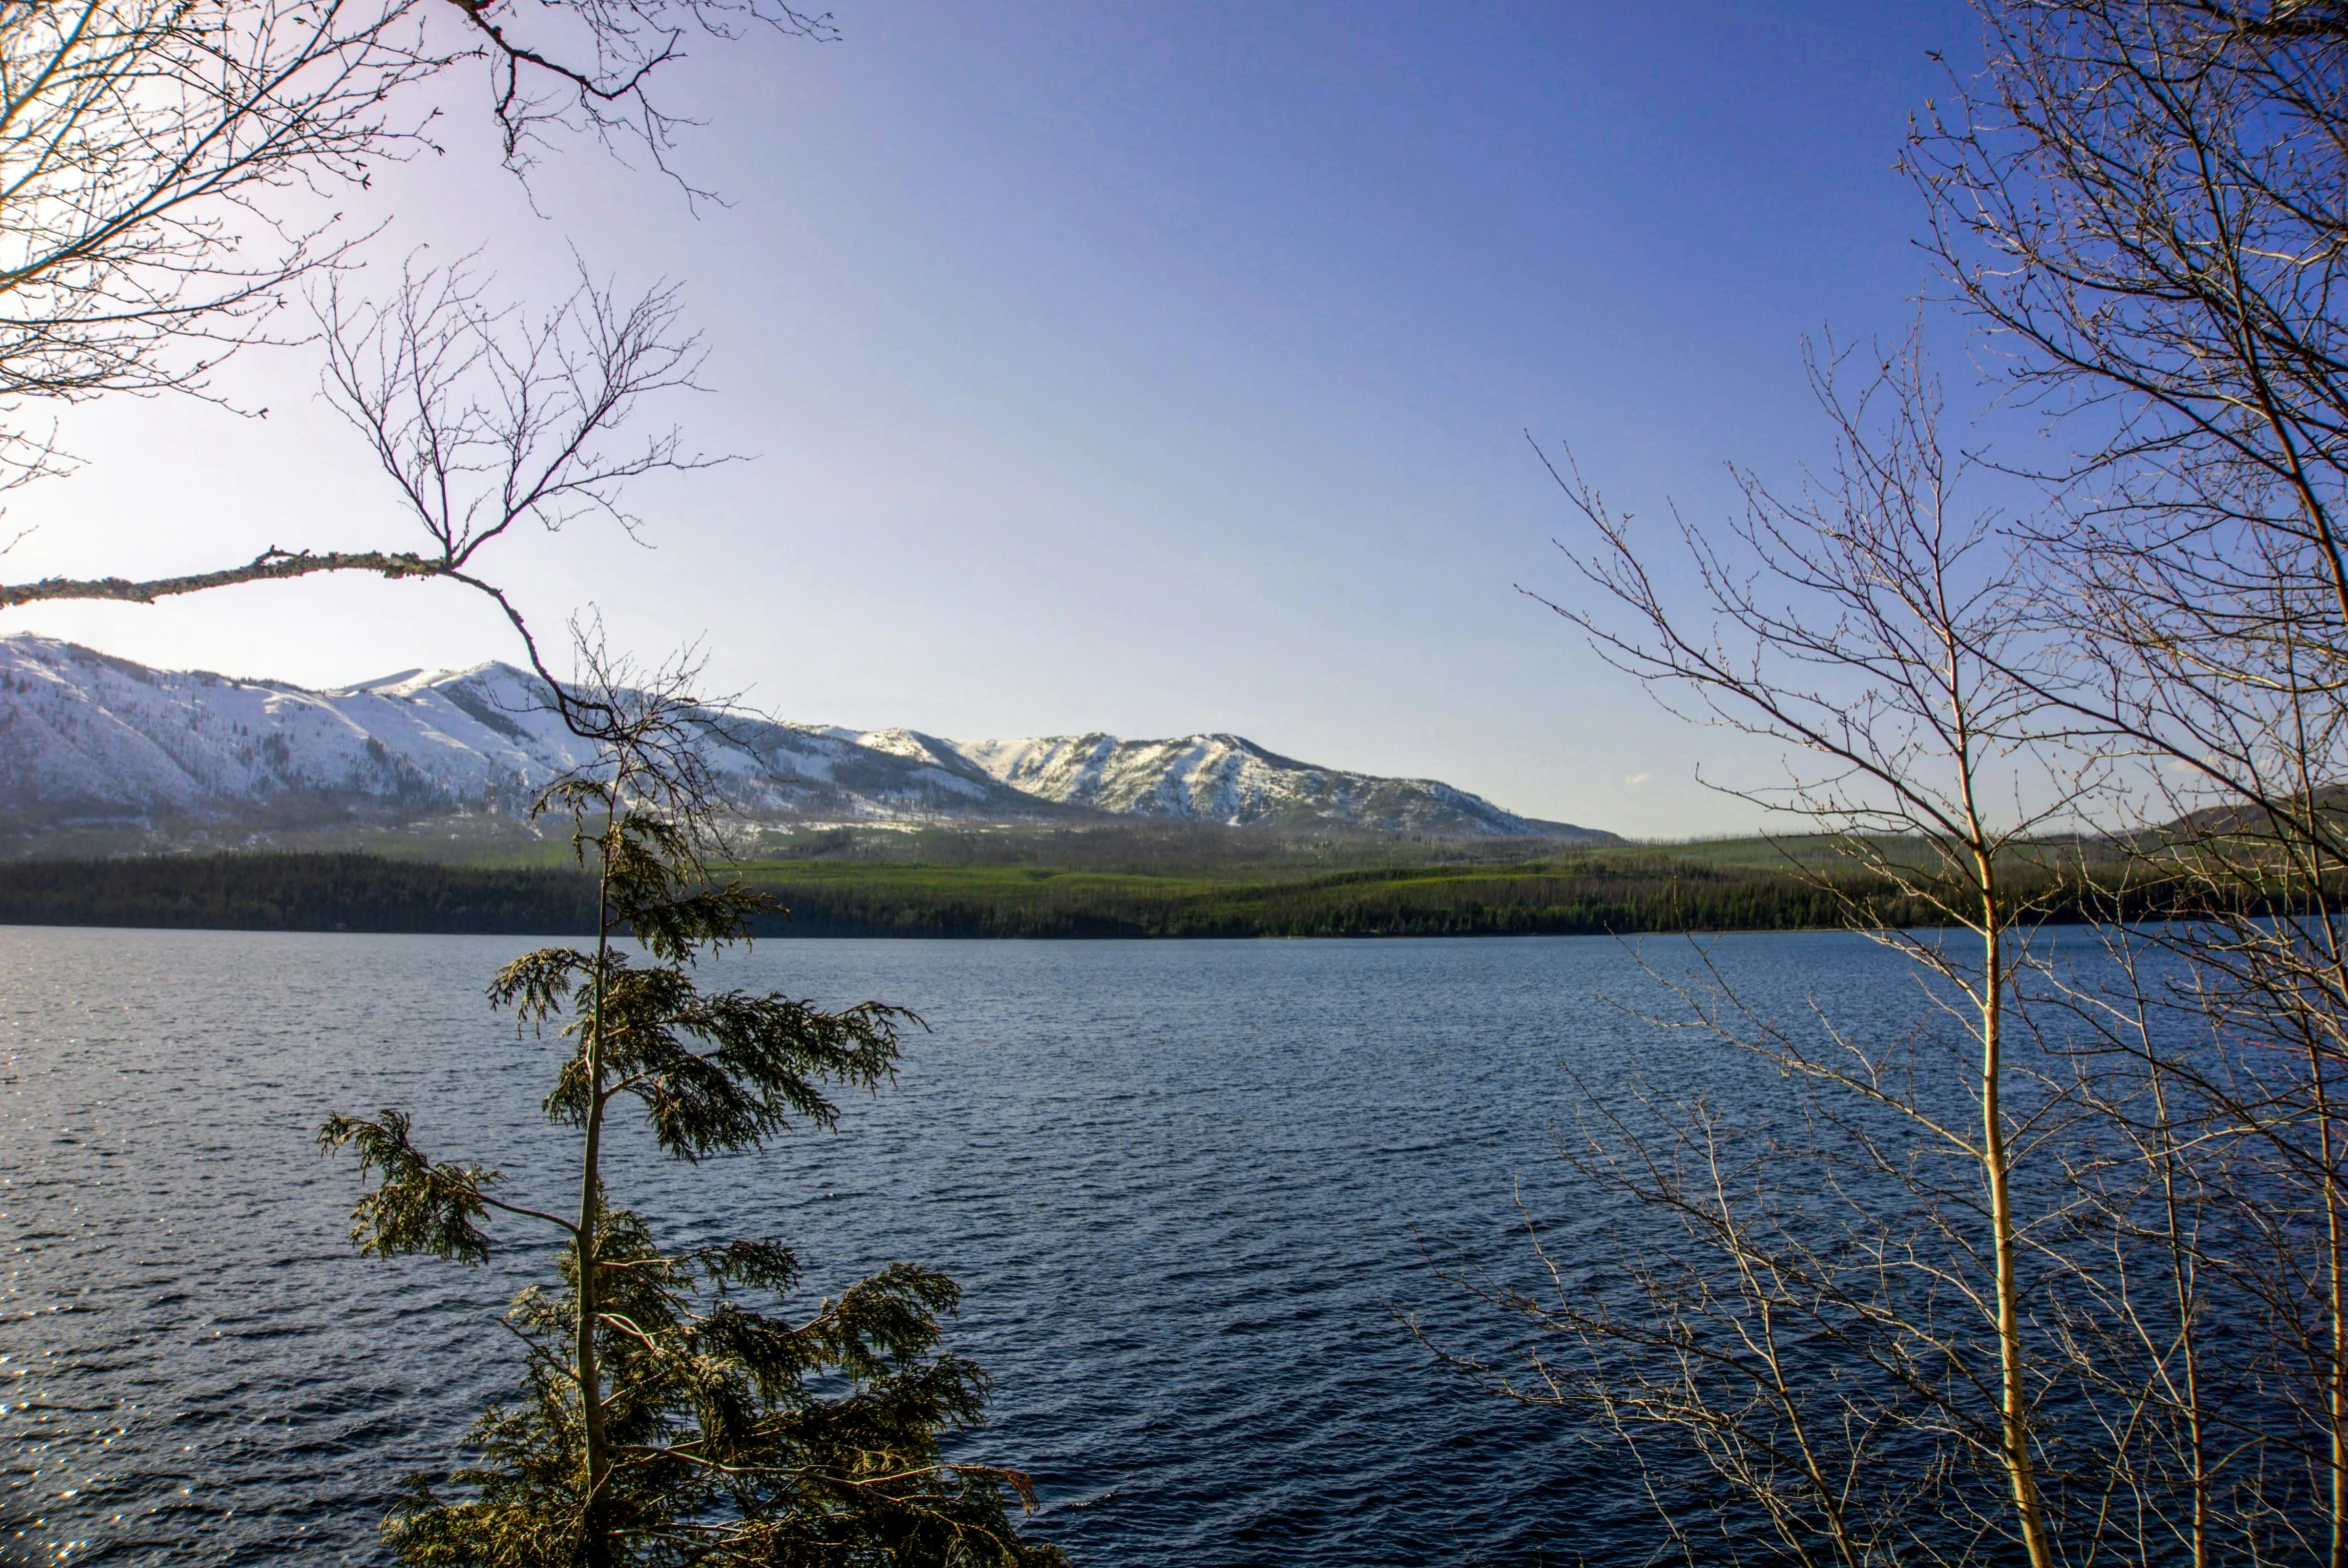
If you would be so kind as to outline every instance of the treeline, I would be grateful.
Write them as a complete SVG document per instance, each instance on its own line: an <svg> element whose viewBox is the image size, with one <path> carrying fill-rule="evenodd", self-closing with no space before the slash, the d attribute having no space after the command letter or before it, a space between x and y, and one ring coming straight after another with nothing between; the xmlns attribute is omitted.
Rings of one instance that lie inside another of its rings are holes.
<svg viewBox="0 0 2348 1568"><path fill-rule="evenodd" d="M1595 852L1518 865L1397 867L1278 879L1100 873L1032 867L761 862L741 869L790 911L758 922L761 935L1073 938L1504 935L1797 929L1845 926L1856 903L1886 926L1941 924L1931 904L1861 875L1828 879L1745 865L1710 864L1662 853ZM593 929L593 883L574 868L458 865L348 853L244 853L0 862L0 923L382 932L573 934ZM2076 918L2093 890L2063 887L2050 873L2040 879L2046 918ZM2160 913L2139 896L2132 912Z"/></svg>
<svg viewBox="0 0 2348 1568"><path fill-rule="evenodd" d="M1936 905L1870 875L1709 864L1667 855L1603 852L1517 866L1437 866L1353 871L1294 879L1236 881L1030 871L1024 874L923 867L751 867L749 876L789 905L797 934L1013 937L1261 937L1575 934L1839 928L1861 920L1886 926L1917 927L1946 923ZM2142 893L2117 901L2109 893L2024 867L2008 874L2035 884L2045 919L2075 921L2090 903L2108 909L2123 901L2131 915L2164 912Z"/></svg>
<svg viewBox="0 0 2348 1568"><path fill-rule="evenodd" d="M84 859L26 859L0 862L0 923L218 929L450 933L559 934L594 930L594 883L577 870L454 865L353 853L261 852Z"/></svg>

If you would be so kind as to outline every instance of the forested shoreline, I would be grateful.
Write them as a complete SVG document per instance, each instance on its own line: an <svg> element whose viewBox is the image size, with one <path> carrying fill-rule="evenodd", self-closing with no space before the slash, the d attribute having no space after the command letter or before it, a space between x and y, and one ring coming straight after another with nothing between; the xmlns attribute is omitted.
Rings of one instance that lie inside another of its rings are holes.
<svg viewBox="0 0 2348 1568"><path fill-rule="evenodd" d="M1878 878L1711 862L1660 852L1566 855L1520 864L1394 866L1299 876L1110 872L1032 866L758 862L737 869L788 909L755 921L760 936L995 938L1195 938L1579 934L1834 928L1849 924L1851 897L1863 898L1887 925L1934 924L1929 908ZM210 929L472 934L572 934L594 928L593 879L568 867L442 863L359 853L262 852L0 862L0 923ZM2079 918L2081 897L2041 876L2047 918Z"/></svg>

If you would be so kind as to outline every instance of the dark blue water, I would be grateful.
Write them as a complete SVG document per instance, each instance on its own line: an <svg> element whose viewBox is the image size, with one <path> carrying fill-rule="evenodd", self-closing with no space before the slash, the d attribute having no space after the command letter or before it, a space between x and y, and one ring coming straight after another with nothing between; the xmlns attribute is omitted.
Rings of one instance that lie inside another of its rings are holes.
<svg viewBox="0 0 2348 1568"><path fill-rule="evenodd" d="M1086 1564L1637 1562L1655 1542L1652 1521L1620 1463L1556 1412L1502 1403L1436 1361L1396 1316L1416 1310L1456 1349L1504 1352L1506 1327L1429 1272L1428 1248L1529 1275L1519 1202L1563 1231L1608 1220L1568 1184L1547 1140L1576 1095L1570 1073L1615 1082L1631 1055L1682 1079L1736 1078L1701 1036L1650 1031L1610 1001L1654 998L1630 951L1605 938L1298 943L777 942L726 964L727 979L841 1003L872 996L918 1006L930 1019L896 1091L852 1102L841 1127L684 1172L633 1156L614 1175L614 1193L680 1234L776 1234L798 1245L817 1293L897 1257L945 1267L967 1290L953 1342L996 1376L995 1414L970 1451L1035 1473L1045 1508L1029 1525ZM345 1237L355 1171L314 1151L311 1133L328 1112L407 1108L426 1149L503 1167L516 1193L561 1202L571 1183L563 1138L537 1115L555 1047L517 1039L480 1000L485 979L523 940L0 928L0 1561L382 1561L375 1524L403 1472L447 1465L475 1411L519 1383L499 1312L538 1258L525 1247L492 1268L357 1258ZM1899 989L1898 960L1832 934L1727 938L1712 956L1764 1000Z"/></svg>

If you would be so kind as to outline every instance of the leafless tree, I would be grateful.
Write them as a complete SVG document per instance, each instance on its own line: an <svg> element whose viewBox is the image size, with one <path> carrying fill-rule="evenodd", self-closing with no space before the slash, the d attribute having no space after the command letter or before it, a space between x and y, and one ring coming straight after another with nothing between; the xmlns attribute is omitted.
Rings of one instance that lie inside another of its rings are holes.
<svg viewBox="0 0 2348 1568"><path fill-rule="evenodd" d="M2028 519L1947 528L1949 479L1927 381L1895 360L1878 422L1822 389L1841 455L1828 483L1783 502L1748 479L1742 529L1681 531L1697 591L1676 605L1637 535L1572 473L1563 482L1598 544L1581 566L1595 594L1560 607L1619 665L1791 753L1792 786L1757 799L1799 813L1881 867L1909 867L1959 940L1889 933L1862 903L1852 922L1918 958L1927 985L1917 1030L1888 1039L1762 1012L1718 970L1680 981L1682 1017L1788 1073L1792 1100L1775 1127L1643 1079L1588 1106L1559 1151L1584 1182L1627 1199L1642 1228L1617 1238L1612 1271L1556 1253L1544 1292L1460 1276L1537 1329L1527 1361L1478 1368L1509 1394L1585 1407L1640 1453L1651 1481L1701 1464L1729 1496L1661 1497L1682 1554L1806 1561L2298 1561L2348 1565L2348 947L2338 903L2348 879L2347 352L2339 295L2348 222L2348 7L2317 0L1981 0L1987 64L1919 124L1907 160L1931 211L1929 239L2007 397L2044 420L2060 457L2017 471L2041 498ZM2061 859L2099 925L2057 944L1999 866ZM1970 1128L1943 1109L1962 1081Z"/></svg>
<svg viewBox="0 0 2348 1568"><path fill-rule="evenodd" d="M1917 1527L1903 1516L1922 1480L1986 1461L2001 1478L2007 1506L1973 1526L2015 1541L2038 1568L2057 1562L2033 1411L2044 1376L2022 1298L2041 1224L2016 1193L2016 1166L2049 1135L2065 1101L2045 1073L2014 1064L2013 999L2030 901L2010 885L2015 853L2074 807L2077 783L2040 766L2039 700L2006 673L2026 635L1994 516L1957 510L1963 470L1940 441L1940 400L1913 339L1884 355L1858 395L1837 384L1848 357L1813 358L1810 378L1839 438L1834 466L1786 496L1741 473L1747 512L1725 541L1679 527L1699 606L1676 608L1630 528L1576 472L1558 476L1597 547L1573 559L1603 608L1555 605L1616 666L1697 702L1704 719L1786 746L1795 758L1786 785L1747 796L1798 821L1972 941L1886 928L1859 903L1853 921L1920 967L1942 1026L1884 1040L1846 1031L1823 1011L1808 1034L1744 1005L1716 974L1711 1000L1688 994L1708 1026L1809 1085L1856 1097L1860 1112L1806 1100L1822 1182L1795 1210L1828 1216L1821 1236L1770 1210L1775 1198L1719 1139L1706 1106L1647 1101L1658 1144L1617 1113L1572 1157L1577 1168L1678 1219L1705 1259L1634 1267L1648 1311L1634 1322L1566 1293L1526 1308L1597 1357L1586 1377L1542 1380L1551 1395L1584 1400L1615 1422L1672 1425L1761 1509L1794 1557L1871 1563ZM1826 1344L1875 1372L1798 1386L1785 1365L1784 1334L1799 1337L1813 1366ZM1948 1440L1888 1489L1866 1479L1881 1450L1929 1432ZM1895 1213L1860 1188L1887 1175L1899 1194Z"/></svg>
<svg viewBox="0 0 2348 1568"><path fill-rule="evenodd" d="M403 10L347 6L191 6L167 0L50 4L16 0L0 6L0 400L21 419L28 402L192 385L274 305L285 282L336 256L327 225L287 199L297 187L324 188L364 179L369 159L395 153L417 128L394 118L393 99L444 65ZM6 436L7 471L17 483L51 469L49 445L16 430Z"/></svg>
<svg viewBox="0 0 2348 1568"><path fill-rule="evenodd" d="M1879 910L1789 848L1788 868L1845 897L1850 924L1912 959L1921 982L1915 1019L1850 1026L1829 997L1790 1018L1761 1005L1725 966L1657 973L1684 1010L1650 1020L1699 1029L1785 1075L1785 1097L1725 1101L1636 1076L1609 1093L1590 1090L1558 1153L1585 1188L1622 1200L1611 1248L1540 1249L1549 1287L1536 1293L1466 1268L1453 1277L1536 1330L1522 1362L1468 1362L1503 1394L1581 1409L1627 1445L1665 1514L1669 1547L1691 1561L1962 1562L2335 1561L2338 1416L2341 999L2329 909L2339 883L2311 846L2334 828L2312 719L2338 686L2290 679L2291 659L2212 639L2180 697L2156 661L2182 655L2157 556L2056 549L2061 531L1955 508L1967 464L1944 454L1937 397L1910 343L1855 400L1841 396L1830 357L1812 376L1838 440L1831 472L1784 496L1745 475L1746 518L1719 532L1679 528L1692 594L1679 601L1639 535L1570 469L1558 476L1596 545L1575 561L1597 595L1560 608L1610 660L1723 724L1787 748L1789 784L1751 794L1938 914L1939 931L1887 930ZM2242 802L2099 836L2080 829L2099 812L2179 809L2106 701L2123 689L2169 695L2166 715L2231 716L2233 754L2301 778L2285 828ZM2084 939L2039 924L2032 888L2111 911ZM2124 606L2117 564L2149 572Z"/></svg>
<svg viewBox="0 0 2348 1568"><path fill-rule="evenodd" d="M2287 842L2335 839L2310 794L2336 775L2342 734L2333 695L2348 617L2348 556L2338 520L2348 468L2348 339L2343 336L2343 241L2348 239L2348 13L2328 3L2245 4L2230 0L1984 0L1988 69L1918 130L1907 157L1932 217L1929 241L2012 395L2050 417L2065 456L2041 474L2061 495L2034 569L2060 577L2045 613L2051 626L2067 611L2077 659L2045 695L2177 780L2175 801L2140 798L2132 808L2230 806L2270 820Z"/></svg>
<svg viewBox="0 0 2348 1568"><path fill-rule="evenodd" d="M489 65L491 102L509 165L525 169L554 130L583 132L618 150L639 150L673 176L677 132L699 122L669 109L652 91L657 73L683 57L696 36L727 44L759 31L820 41L838 37L830 13L803 12L780 0L560 0L528 10L496 0L443 0L456 8Z"/></svg>
<svg viewBox="0 0 2348 1568"><path fill-rule="evenodd" d="M469 62L488 71L488 105L511 165L522 169L561 126L670 168L681 117L663 107L655 88L696 37L729 42L757 29L829 38L830 22L769 0L0 0L0 489L71 467L54 443L58 407L107 393L199 390L224 356L264 335L293 284L349 260L355 238L336 227L331 198L368 180L375 165L429 146L437 111L429 84ZM152 598L126 577L0 586L0 607L58 598ZM285 576L300 555L278 554L154 587L157 594ZM378 570L370 551L349 561L349 570Z"/></svg>
<svg viewBox="0 0 2348 1568"><path fill-rule="evenodd" d="M482 554L521 525L556 531L581 518L600 518L633 535L638 521L625 496L629 482L662 472L692 471L726 460L686 450L675 427L638 428L646 399L692 387L703 354L698 336L682 330L676 292L663 285L629 303L583 274L568 299L536 314L487 303L483 281L463 264L450 270L410 269L388 304L357 301L330 285L317 305L326 355L324 394L367 446L398 504L423 538L420 549L324 552L273 550L227 571L151 580L45 580L0 591L0 606L61 599L148 602L232 584L293 579L325 572L363 571L398 580L447 580L490 597L520 634L532 665L559 695L570 691L547 667L522 611L481 568Z"/></svg>
<svg viewBox="0 0 2348 1568"><path fill-rule="evenodd" d="M1986 328L1995 368L2017 396L2056 418L2070 459L2050 477L2083 485L2084 522L2149 529L2175 546L2216 545L2202 530L2230 523L2304 544L2343 605L2348 603L2348 563L2337 531L2348 417L2348 341L2341 336L2342 240L2348 237L2347 18L2335 4L2198 0L1983 0L1987 69L1918 127L1906 157L1931 219L1927 240L1962 303ZM2171 540L2160 526L2182 509L2199 526Z"/></svg>
<svg viewBox="0 0 2348 1568"><path fill-rule="evenodd" d="M2144 932L2186 975L2139 998L2152 1015L2200 1020L2223 1042L2224 1075L2186 1055L2156 1063L2215 1123L2246 1130L2228 1157L2252 1157L2280 1211L2307 1226L2273 1238L2264 1295L2325 1447L2324 1561L2348 1565L2348 1222L2339 1078L2348 1041L2348 947L2337 904L2348 847L2340 806L2348 728L2348 546L2340 533L2348 465L2348 327L2343 324L2343 241L2348 239L2348 12L2326 0L2017 0L1983 5L1987 68L1919 126L1908 157L1932 218L1930 243L2015 397L2052 417L2065 454L2044 473L2063 505L2035 542L2032 578L2048 587L2036 617L2070 653L2036 688L2108 756L2133 765L2134 788L2110 810L2146 874L2168 880L2187 922ZM2139 1026L2132 1054L2151 1071L2157 1060Z"/></svg>
<svg viewBox="0 0 2348 1568"><path fill-rule="evenodd" d="M1628 1447L1665 1515L1668 1549L1691 1561L2144 1563L2328 1559L2332 1304L2325 1110L2282 1045L2281 968L2249 936L2272 933L2271 846L2190 859L2078 830L2142 781L2141 762L2062 697L2080 678L2073 626L2048 620L2044 531L1958 502L1978 467L1945 451L1938 397L1911 340L1847 398L1831 355L1811 368L1838 443L1831 470L1785 495L1744 474L1744 521L1709 533L1682 525L1685 597L1638 534L1569 468L1558 476L1595 545L1575 561L1596 595L1560 607L1605 656L1707 719L1785 747L1789 783L1750 797L1829 841L1938 918L1939 931L1892 930L1865 896L1789 846L1788 868L1844 897L1849 923L1910 960L1920 985L1912 1019L1870 1005L1855 1024L1826 996L1793 1017L1771 1010L1701 952L1691 970L1652 966L1680 1009L1650 1021L1700 1030L1782 1075L1782 1093L1694 1094L1638 1074L1607 1092L1590 1087L1557 1150L1583 1188L1621 1200L1612 1244L1538 1247L1547 1285L1537 1292L1467 1268L1453 1276L1535 1330L1524 1360L1469 1362L1503 1394L1581 1409ZM2041 891L2115 911L2092 941L2041 924ZM2241 917L2148 927L2117 918L2153 906L2208 915L2222 887Z"/></svg>
<svg viewBox="0 0 2348 1568"><path fill-rule="evenodd" d="M695 470L724 460L687 451L675 426L629 435L644 400L694 387L703 352L699 336L682 330L677 292L664 285L627 304L583 274L569 299L535 316L486 305L477 279L462 266L445 272L409 272L391 306L354 303L330 288L321 312L328 353L326 395L367 444L431 547L380 567L393 577L442 576L493 597L526 642L535 666L540 653L509 597L473 570L479 554L524 522L555 533L579 518L602 519L634 537L640 521L626 501L627 484L653 473ZM348 568L348 557L284 557L284 575Z"/></svg>

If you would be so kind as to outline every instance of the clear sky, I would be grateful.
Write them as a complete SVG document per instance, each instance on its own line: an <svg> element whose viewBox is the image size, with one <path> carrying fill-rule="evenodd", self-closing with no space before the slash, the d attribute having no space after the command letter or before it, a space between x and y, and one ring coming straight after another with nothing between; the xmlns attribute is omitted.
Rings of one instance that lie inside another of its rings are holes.
<svg viewBox="0 0 2348 1568"><path fill-rule="evenodd" d="M370 255L481 253L505 294L544 298L578 251L626 284L673 278L711 346L706 394L669 409L696 445L756 460L640 489L649 551L588 525L490 564L545 625L592 601L620 641L650 652L706 636L715 682L786 718L977 737L1107 731L1137 738L1224 730L1317 764L1447 780L1517 810L1650 836L1722 830L1748 819L1694 781L1771 773L1770 760L1661 713L1517 586L1561 596L1575 587L1550 543L1573 523L1523 436L1566 441L1611 497L1648 519L1673 500L1699 520L1726 507L1723 459L1783 473L1820 446L1797 360L1804 333L1898 333L1927 285L1914 195L1891 167L1906 126L1974 35L1956 3L1600 4L842 3L838 44L767 40L690 61L671 88L707 120L682 159L732 204L693 215L672 185L581 148L543 169L527 197L466 137L346 203L353 226L392 220ZM263 421L168 398L71 411L63 435L87 469L12 497L0 530L36 529L5 561L6 577L198 571L280 547L410 544L364 450L315 403L315 361L300 348L249 355L222 382ZM328 685L515 654L495 615L454 586L317 581L231 590L163 607L55 606L0 615L0 629L46 632L149 663Z"/></svg>

